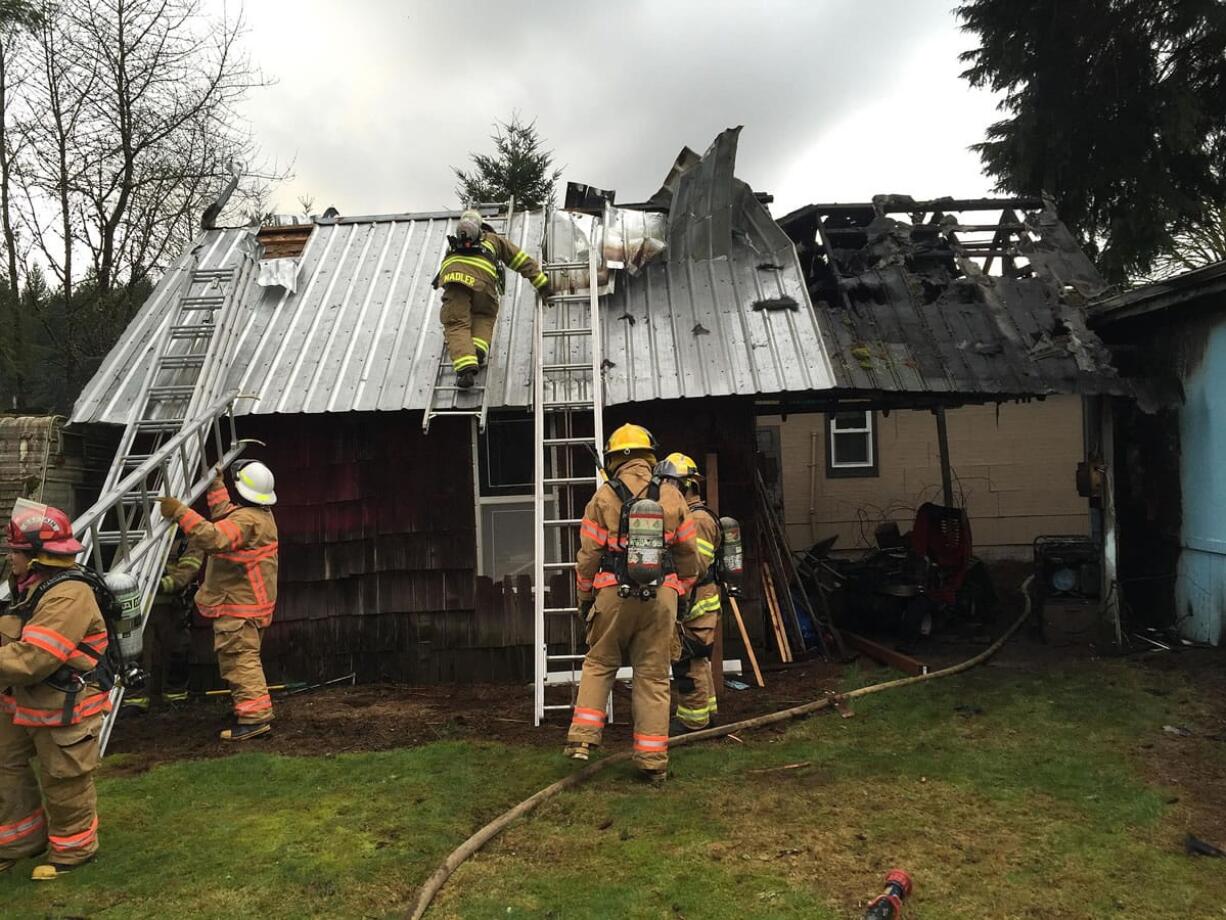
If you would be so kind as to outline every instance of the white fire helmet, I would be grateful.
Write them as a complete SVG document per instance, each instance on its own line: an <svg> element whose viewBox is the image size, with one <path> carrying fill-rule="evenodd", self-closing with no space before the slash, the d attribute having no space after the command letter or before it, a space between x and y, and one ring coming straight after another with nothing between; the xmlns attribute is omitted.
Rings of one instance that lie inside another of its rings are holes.
<svg viewBox="0 0 1226 920"><path fill-rule="evenodd" d="M273 474L266 465L257 461L239 462L234 465L234 481L239 494L248 501L258 505L271 506L276 503L275 482Z"/></svg>
<svg viewBox="0 0 1226 920"><path fill-rule="evenodd" d="M482 221L480 213L473 209L467 209L461 214L457 228L457 237L474 243L481 238L481 225Z"/></svg>

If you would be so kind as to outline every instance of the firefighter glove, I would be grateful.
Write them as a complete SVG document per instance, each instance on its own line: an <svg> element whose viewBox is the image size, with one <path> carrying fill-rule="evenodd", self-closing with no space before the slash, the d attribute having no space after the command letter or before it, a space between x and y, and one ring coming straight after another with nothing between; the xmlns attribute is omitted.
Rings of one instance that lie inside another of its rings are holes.
<svg viewBox="0 0 1226 920"><path fill-rule="evenodd" d="M553 294L551 282L547 281L541 287L537 289L539 297L543 300L548 300Z"/></svg>
<svg viewBox="0 0 1226 920"><path fill-rule="evenodd" d="M159 592L166 594L173 592L175 587L175 583L173 577L169 575L165 575L159 582Z"/></svg>
<svg viewBox="0 0 1226 920"><path fill-rule="evenodd" d="M158 499L161 512L166 519L177 520L186 509L182 502L173 497L163 496Z"/></svg>
<svg viewBox="0 0 1226 920"><path fill-rule="evenodd" d="M594 600L590 599L580 600L578 604L578 611L581 619L586 620L590 614L594 604Z"/></svg>

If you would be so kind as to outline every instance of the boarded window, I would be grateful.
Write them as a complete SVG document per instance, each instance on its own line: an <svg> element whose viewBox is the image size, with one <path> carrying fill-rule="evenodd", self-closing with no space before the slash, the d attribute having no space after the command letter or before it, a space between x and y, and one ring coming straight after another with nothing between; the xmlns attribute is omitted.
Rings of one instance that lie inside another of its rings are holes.
<svg viewBox="0 0 1226 920"><path fill-rule="evenodd" d="M266 260L285 258L297 258L301 256L314 229L314 224L297 224L282 226L262 226L258 232L257 239L262 247L261 259Z"/></svg>
<svg viewBox="0 0 1226 920"><path fill-rule="evenodd" d="M827 417L827 475L831 478L853 476L876 476L878 471L877 464L877 450L874 413L869 409L836 413Z"/></svg>
<svg viewBox="0 0 1226 920"><path fill-rule="evenodd" d="M533 449L534 421L531 416L520 416L489 419L486 430L480 441L480 493L481 497L531 494L533 489L535 455Z"/></svg>

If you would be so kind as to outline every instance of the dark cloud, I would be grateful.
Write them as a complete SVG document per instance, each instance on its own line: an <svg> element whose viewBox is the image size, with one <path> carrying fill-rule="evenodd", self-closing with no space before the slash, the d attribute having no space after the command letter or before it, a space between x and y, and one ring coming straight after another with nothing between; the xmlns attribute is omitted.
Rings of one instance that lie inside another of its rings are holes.
<svg viewBox="0 0 1226 920"><path fill-rule="evenodd" d="M320 206L335 204L347 213L421 209L453 205L451 165L464 165L470 151L488 149L492 123L516 110L536 123L570 178L616 188L624 201L652 193L683 144L701 150L726 126L744 124L738 173L756 187L770 189L796 173L806 154L866 106L893 93L903 81L932 79L934 113L949 92L958 44L948 0L780 0L776 2L648 0L604 4L468 0L463 4L377 0L339 4L331 0L300 0L287 20L285 6L261 2L247 5L252 27L249 48L278 83L253 100L248 111L265 152L283 161L294 158L297 177L279 204L288 210L299 190L312 192ZM951 59L920 66L915 54L938 36ZM891 142L888 123L878 136L846 137L846 145Z"/></svg>

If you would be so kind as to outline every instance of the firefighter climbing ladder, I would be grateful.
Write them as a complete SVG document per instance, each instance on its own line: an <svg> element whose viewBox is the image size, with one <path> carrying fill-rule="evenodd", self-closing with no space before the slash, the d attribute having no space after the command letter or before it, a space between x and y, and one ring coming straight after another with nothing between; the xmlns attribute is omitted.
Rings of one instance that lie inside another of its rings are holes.
<svg viewBox="0 0 1226 920"><path fill-rule="evenodd" d="M134 408L97 503L74 522L74 531L84 546L83 557L99 574L122 570L137 579L142 605L142 627L147 620L176 527L161 517L156 503L159 495L174 495L191 504L205 491L216 467L230 464L246 446L236 435L233 412L238 393L222 394L228 362L238 330L236 311L230 309L254 269L254 256L238 244L239 266L189 269L179 288L177 300L134 401ZM111 692L112 710L104 722L100 749L105 752L123 696L122 684Z"/></svg>
<svg viewBox="0 0 1226 920"><path fill-rule="evenodd" d="M588 497L601 480L595 459L603 448L601 337L597 275L598 255L594 232L585 262L548 262L543 266L555 295L537 305L533 345L536 464L535 469L534 639L535 663L534 725L539 725L550 711L570 711L582 667L583 624L579 621L573 574L581 517ZM586 269L588 276L588 291L568 294L557 273ZM546 217L548 257L555 253L552 213ZM564 652L550 651L559 645L554 624L561 624L565 634ZM549 688L565 689L566 701L547 699Z"/></svg>
<svg viewBox="0 0 1226 920"><path fill-rule="evenodd" d="M428 434L432 419L443 416L460 416L476 420L479 432L484 433L488 413L487 386L490 364L493 359L493 350L489 353L484 374L479 375L480 382L467 389L459 388L444 339L442 346L434 383L423 418L423 433ZM491 226L500 235L509 236L514 209L514 197L505 202L474 204L468 205L482 212L483 221ZM488 215L484 213L492 209L496 212Z"/></svg>

